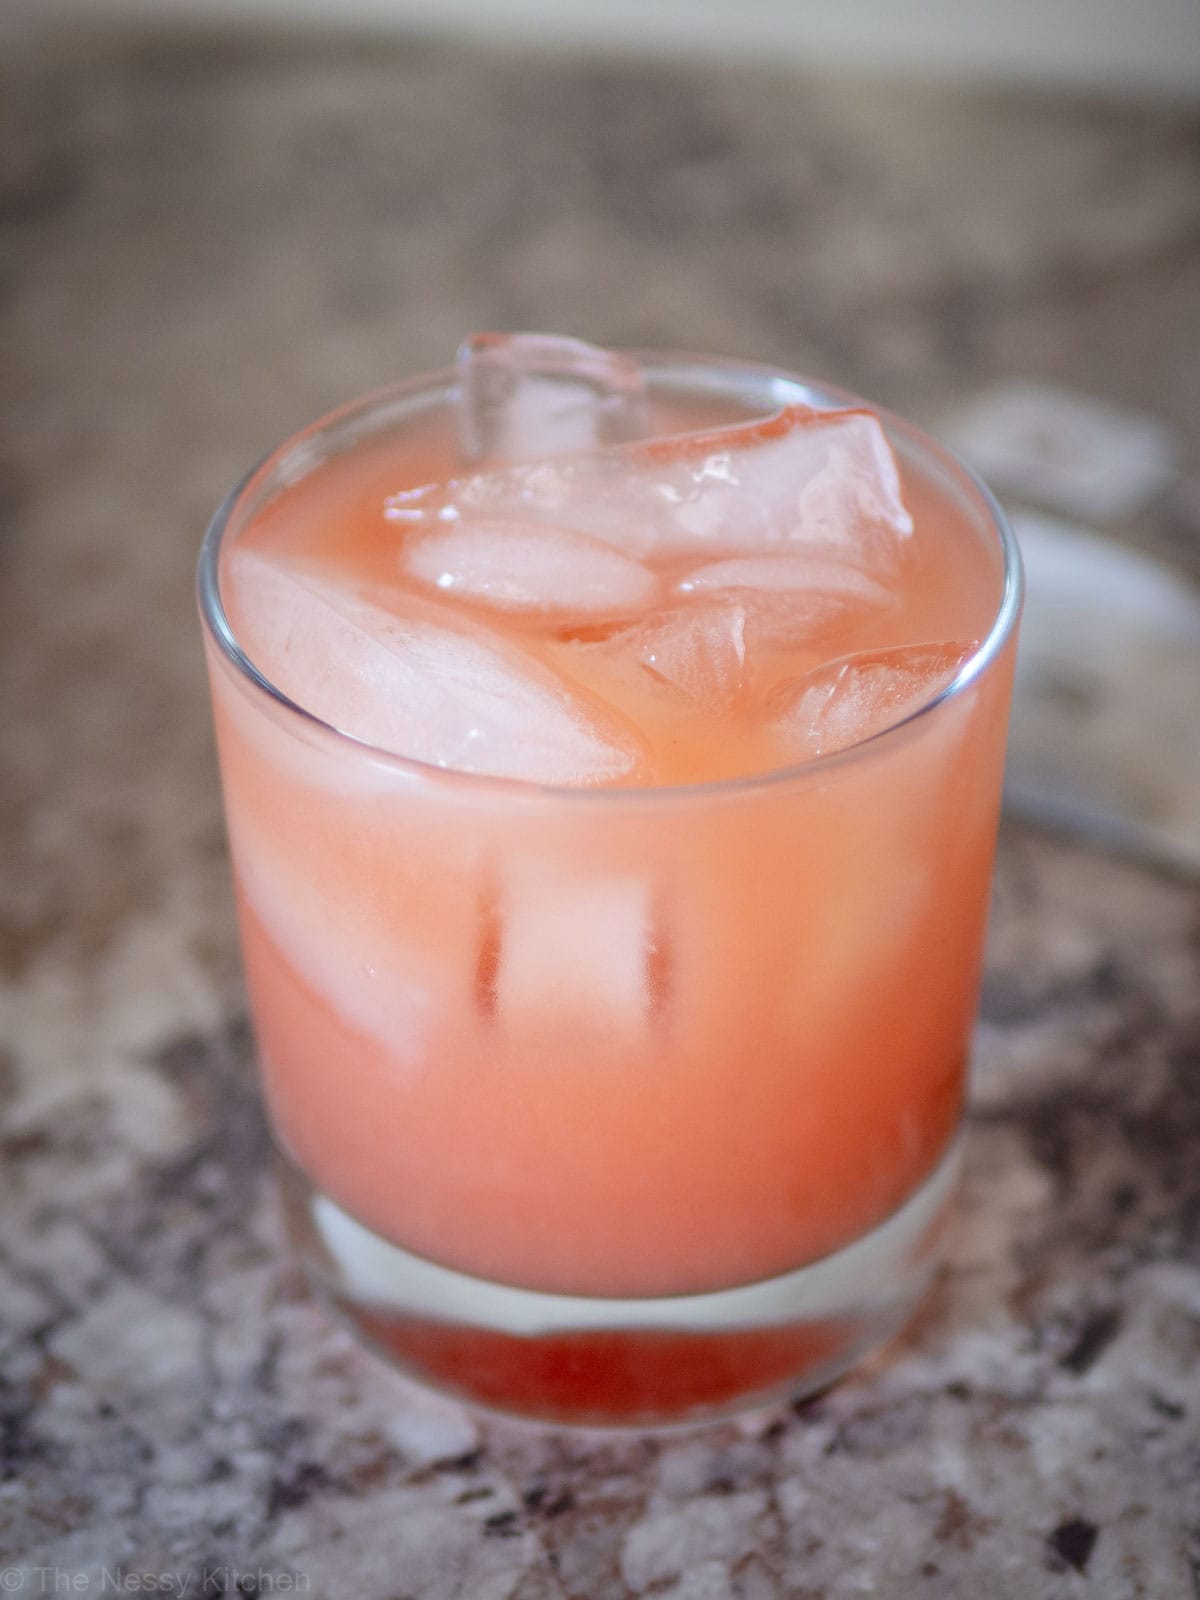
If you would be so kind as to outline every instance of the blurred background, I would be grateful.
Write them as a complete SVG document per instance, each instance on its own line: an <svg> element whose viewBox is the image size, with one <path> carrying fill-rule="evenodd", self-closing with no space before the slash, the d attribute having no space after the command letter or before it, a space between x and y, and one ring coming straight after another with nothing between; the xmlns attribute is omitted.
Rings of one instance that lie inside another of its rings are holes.
<svg viewBox="0 0 1200 1600"><path fill-rule="evenodd" d="M565 48L586 44L650 50L669 55L705 54L956 76L972 79L1195 92L1200 81L1196 10L1192 0L1143 0L1137 5L1115 0L1013 0L1001 6L989 0L850 0L839 6L791 0L612 0L601 6L590 0L169 0L43 0L31 19L44 26L91 15L162 19L168 13L176 26L198 18L304 27L346 26L387 31L409 29L483 40Z"/></svg>
<svg viewBox="0 0 1200 1600"><path fill-rule="evenodd" d="M603 0L1 0L0 61L0 1053L7 1260L1 1260L7 1442L30 1496L15 1512L27 1549L65 1561L123 1527L133 1548L225 1552L272 1550L278 1519L333 1479L352 1486L371 1433L341 1420L369 1378L281 1275L252 1078L191 574L204 525L230 486L280 438L357 393L449 359L469 331L528 328L762 360L853 388L951 440L983 467L1023 527L1034 577L1014 738L1014 805L1167 868L1161 878L1021 829L1005 834L983 1040L984 1154L996 1186L967 1196L966 1345L986 1321L986 1388L1000 1409L1076 1336L1074 1300L1093 1296L1115 1236L1178 1266L1178 1280L1143 1280L1128 1316L1162 1316L1090 1412L1046 1392L1048 1454L981 1431L975 1445L1015 1509L939 1551L947 1573L1004 1569L1004 1592L1048 1593L1043 1544L1037 1461L1084 1463L1112 1517L1090 1569L1108 1591L1180 1593L1193 1457L1150 1458L1134 1403L1149 1372L1164 1394L1156 1427L1168 1431L1195 1376L1195 1236L1185 1250L1172 1218L1198 1215L1195 1095L1181 1077L1194 997L1194 874L1200 858L1200 749L1195 716L1200 558L1200 7L1195 0ZM880 1505L879 1570L915 1574L928 1549L894 1532L933 1484L930 1452L907 1456L902 1494L849 1446L854 1515L794 1511L827 1549L829 1594L864 1560L850 1535ZM618 1539L615 1491L574 1545L578 1586L521 1588L522 1596L632 1592L585 1567ZM428 1419L411 1424L403 1449L469 1456L472 1440ZM1086 1565L1096 1533L1064 1499L1062 1547ZM614 1454L611 1480L633 1495L644 1466ZM385 1461L355 1494L390 1493L397 1469ZM1075 1145L1106 1184L1066 1181ZM465 1550L467 1509L436 1525ZM512 1482L533 1469L515 1444L505 1466ZM481 1569L463 1566L462 1593L485 1593ZM1032 1543L998 1548L1023 1517ZM231 1416L253 1444L233 1449Z"/></svg>

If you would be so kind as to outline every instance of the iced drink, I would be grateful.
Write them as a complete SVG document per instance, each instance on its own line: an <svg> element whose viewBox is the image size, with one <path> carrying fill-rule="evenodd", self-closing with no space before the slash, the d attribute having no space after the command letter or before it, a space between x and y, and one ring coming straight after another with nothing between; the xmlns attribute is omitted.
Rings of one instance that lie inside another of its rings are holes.
<svg viewBox="0 0 1200 1600"><path fill-rule="evenodd" d="M465 345L457 367L355 405L283 446L223 509L205 546L201 588L249 995L295 1233L314 1272L376 1342L415 1372L482 1402L572 1421L637 1421L698 1414L828 1380L899 1321L929 1276L950 1193L996 828L1017 596L1014 553L983 491L921 435L860 405L772 371L683 358L615 355L544 336L481 336Z"/></svg>

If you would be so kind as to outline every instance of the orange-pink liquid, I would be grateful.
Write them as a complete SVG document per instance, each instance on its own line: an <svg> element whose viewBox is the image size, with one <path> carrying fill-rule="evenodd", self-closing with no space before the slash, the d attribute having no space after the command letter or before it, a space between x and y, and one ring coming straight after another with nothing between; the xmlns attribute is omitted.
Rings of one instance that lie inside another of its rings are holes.
<svg viewBox="0 0 1200 1600"><path fill-rule="evenodd" d="M717 1289L782 1273L844 1246L889 1216L935 1167L959 1121L967 1044L976 1000L998 805L1011 662L1004 659L933 713L848 759L765 784L620 796L525 793L452 775L412 777L321 738L306 743L213 653L213 682L249 988L272 1115L286 1147L318 1187L369 1228L409 1250L486 1279L570 1294L637 1297ZM851 651L986 635L999 606L1002 565L976 510L908 465L903 484L916 529L892 607L857 617L834 637L762 655L745 700L719 714L679 709L565 653L576 635L491 612L485 620L631 722L650 750L659 784L691 783L777 768L793 759L762 707L796 673ZM383 588L398 585L397 534L380 515L388 495L451 470L437 442L421 437L336 458L278 496L239 533L238 542ZM611 914L615 930L644 918L649 930L643 1004L624 1006L592 966ZM512 926L544 939L541 987L505 966ZM224 592L225 605L238 632L238 594Z"/></svg>

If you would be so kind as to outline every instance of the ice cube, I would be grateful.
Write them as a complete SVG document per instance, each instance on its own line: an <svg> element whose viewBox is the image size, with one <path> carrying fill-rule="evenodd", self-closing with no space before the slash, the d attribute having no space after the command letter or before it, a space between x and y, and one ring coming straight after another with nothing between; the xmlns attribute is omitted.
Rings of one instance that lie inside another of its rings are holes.
<svg viewBox="0 0 1200 1600"><path fill-rule="evenodd" d="M876 416L863 410L822 411L796 404L765 420L707 433L690 434L469 474L435 490L395 498L388 515L411 519L508 518L574 529L616 545L635 555L703 554L711 559L740 552L766 552L814 546L886 574L898 561L912 530L894 459Z"/></svg>
<svg viewBox="0 0 1200 1600"><path fill-rule="evenodd" d="M565 868L560 876L540 870L513 876L503 901L495 979L496 1012L500 1020L522 1025L539 1018L608 1030L643 1024L663 998L656 991L654 972L662 965L652 891L647 883L634 877L579 877Z"/></svg>
<svg viewBox="0 0 1200 1600"><path fill-rule="evenodd" d="M464 342L458 354L460 440L466 457L476 462L531 461L583 451L640 437L646 432L647 419L644 384L639 367L633 359L569 338L537 334L480 334Z"/></svg>
<svg viewBox="0 0 1200 1600"><path fill-rule="evenodd" d="M887 605L892 597L889 590L858 567L847 562L811 555L780 555L734 557L710 563L690 573L677 586L684 594L737 590L794 595L826 595L838 601L859 602L868 607Z"/></svg>
<svg viewBox="0 0 1200 1600"><path fill-rule="evenodd" d="M633 770L640 754L632 731L574 697L550 671L502 641L473 635L419 599L388 594L385 606L327 576L289 567L246 549L233 554L224 587L235 631L252 662L290 699L347 734L390 751L439 766L552 784L587 785L618 779Z"/></svg>
<svg viewBox="0 0 1200 1600"><path fill-rule="evenodd" d="M230 815L230 841L240 891L281 950L313 986L355 1026L385 1044L394 1059L414 1064L422 1059L444 974L417 937L406 941L396 919L380 915L380 909L335 890L330 877L296 870L296 863L267 831L250 824L245 815Z"/></svg>
<svg viewBox="0 0 1200 1600"><path fill-rule="evenodd" d="M740 601L754 622L755 643L799 643L859 615L891 605L893 596L887 587L850 562L814 554L743 555L710 563L692 572L678 583L682 595L726 595Z"/></svg>
<svg viewBox="0 0 1200 1600"><path fill-rule="evenodd" d="M413 540L405 546L404 563L411 575L445 593L502 610L591 618L639 611L654 601L659 581L645 566L612 547L588 536L543 526L482 518L446 525L443 529Z"/></svg>
<svg viewBox="0 0 1200 1600"><path fill-rule="evenodd" d="M682 607L656 614L625 629L592 648L605 652L610 659L636 663L637 670L676 692L697 709L722 710L734 702L746 684L746 613L740 605L716 603Z"/></svg>
<svg viewBox="0 0 1200 1600"><path fill-rule="evenodd" d="M781 688L774 700L777 725L799 755L816 757L845 749L907 719L946 688L976 646L959 642L940 642L861 652L827 664Z"/></svg>

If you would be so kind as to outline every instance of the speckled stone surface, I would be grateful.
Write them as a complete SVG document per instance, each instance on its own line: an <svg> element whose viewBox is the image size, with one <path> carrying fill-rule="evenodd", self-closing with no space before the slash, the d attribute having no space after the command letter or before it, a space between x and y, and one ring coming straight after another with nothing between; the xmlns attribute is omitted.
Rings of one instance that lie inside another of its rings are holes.
<svg viewBox="0 0 1200 1600"><path fill-rule="evenodd" d="M412 1389L358 1349L310 1297L283 1255L252 1073L190 579L206 516L247 464L287 431L356 391L444 359L466 329L515 324L760 357L832 377L930 423L993 378L1036 376L1149 409L1183 430L1184 477L1121 534L1200 572L1200 114L732 71L490 57L433 46L207 39L186 43L80 37L10 51L0 66L0 813L0 972L3 1232L0 1236L0 1589L7 1593L235 1592L432 1600L766 1600L852 1597L1193 1597L1200 1594L1200 909L1194 887L1010 824L1002 842L965 1193L948 1273L916 1324L885 1356L818 1402L679 1437L600 1439L482 1420Z"/></svg>

